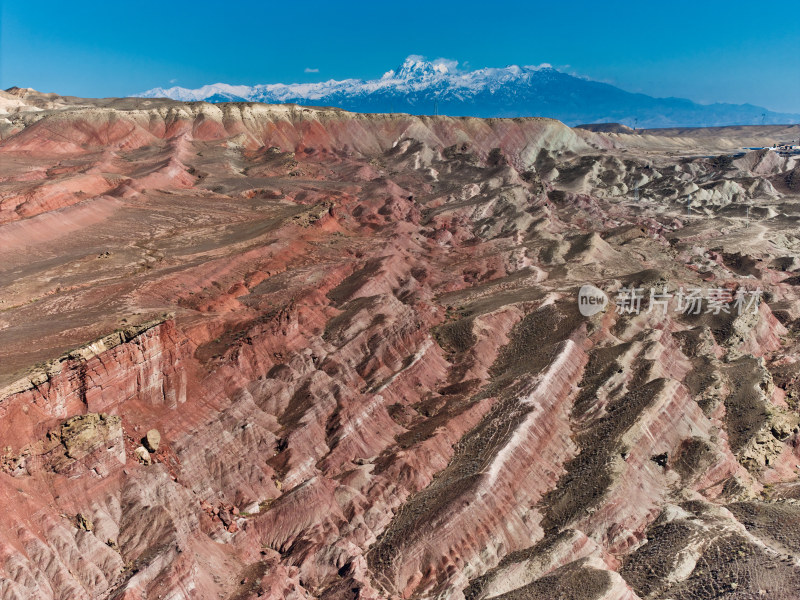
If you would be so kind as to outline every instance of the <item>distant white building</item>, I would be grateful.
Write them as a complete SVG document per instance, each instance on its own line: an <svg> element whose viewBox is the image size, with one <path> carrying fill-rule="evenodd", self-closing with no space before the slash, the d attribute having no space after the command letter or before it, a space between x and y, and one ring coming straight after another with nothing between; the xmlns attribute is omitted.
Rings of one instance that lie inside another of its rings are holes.
<svg viewBox="0 0 800 600"><path fill-rule="evenodd" d="M796 154L800 154L800 144L792 142L776 142L773 146L768 149L784 155L788 154L792 155Z"/></svg>

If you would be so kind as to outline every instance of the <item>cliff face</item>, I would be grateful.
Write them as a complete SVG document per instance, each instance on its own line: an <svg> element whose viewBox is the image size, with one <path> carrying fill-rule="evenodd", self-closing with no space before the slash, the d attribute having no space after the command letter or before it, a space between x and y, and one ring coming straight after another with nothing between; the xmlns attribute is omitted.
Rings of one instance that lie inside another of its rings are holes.
<svg viewBox="0 0 800 600"><path fill-rule="evenodd" d="M800 540L797 536L798 386L797 200L784 181L797 165L784 158L708 159L674 154L703 140L576 132L555 121L364 116L323 109L127 100L97 102L49 99L45 110L14 112L0 124L0 282L0 490L6 509L0 517L0 599L379 598L792 598L800 585ZM744 315L704 300L697 314L661 311L648 292L665 286L765 293ZM590 282L611 297L607 309L587 318L579 312L578 289ZM648 290L639 313L613 310L621 289ZM682 196L692 191L697 201L691 218ZM737 203L756 197L749 219ZM709 148L737 143L712 137Z"/></svg>

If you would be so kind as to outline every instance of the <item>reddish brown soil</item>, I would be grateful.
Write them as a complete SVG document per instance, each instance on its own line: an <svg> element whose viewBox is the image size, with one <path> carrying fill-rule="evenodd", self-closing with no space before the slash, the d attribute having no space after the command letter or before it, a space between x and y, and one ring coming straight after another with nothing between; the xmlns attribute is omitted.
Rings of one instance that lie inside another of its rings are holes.
<svg viewBox="0 0 800 600"><path fill-rule="evenodd" d="M576 130L545 119L486 120L350 114L339 110L250 104L210 105L134 99L91 101L17 91L13 114L0 114L0 530L0 599L195 599L562 598L594 600L795 598L800 585L798 376L800 199L787 183L797 164L765 154L734 155L770 130L664 131L646 135ZM623 286L764 289L764 300L754 315L676 314L619 315L612 307L590 318L578 313L577 290L588 282L612 295ZM160 431L160 445L146 453L142 440L151 428Z"/></svg>

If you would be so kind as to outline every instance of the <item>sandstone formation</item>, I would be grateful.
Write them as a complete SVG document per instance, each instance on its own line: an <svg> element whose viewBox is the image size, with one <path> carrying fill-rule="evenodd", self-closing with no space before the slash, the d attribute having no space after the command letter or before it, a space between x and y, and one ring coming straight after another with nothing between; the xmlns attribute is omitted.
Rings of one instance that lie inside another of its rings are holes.
<svg viewBox="0 0 800 600"><path fill-rule="evenodd" d="M143 439L143 443L147 450L154 453L158 451L160 444L161 439L160 434L157 429L150 429L147 433Z"/></svg>
<svg viewBox="0 0 800 600"><path fill-rule="evenodd" d="M800 263L798 158L748 149L798 132L796 127L636 133L577 129L546 119L491 120L352 114L336 109L135 99L82 100L13 90L0 101L0 318L0 598L17 600L274 599L603 599L796 598L800 585L800 361ZM763 291L748 312L716 310L708 297L697 314L664 310L646 295L638 313L614 310L621 289ZM587 283L609 295L607 308L587 318L579 312L577 291Z"/></svg>

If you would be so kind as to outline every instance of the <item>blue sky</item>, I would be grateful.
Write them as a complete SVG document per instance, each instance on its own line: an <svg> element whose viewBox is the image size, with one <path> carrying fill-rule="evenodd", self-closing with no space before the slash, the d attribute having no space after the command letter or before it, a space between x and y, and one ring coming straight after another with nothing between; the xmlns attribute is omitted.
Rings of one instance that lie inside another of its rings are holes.
<svg viewBox="0 0 800 600"><path fill-rule="evenodd" d="M800 31L794 2L678 1L668 3L599 1L549 2L345 2L216 2L174 0L127 2L2 0L0 39L0 87L21 86L79 96L120 96L172 85L194 87L217 82L247 84L378 77L411 54L454 59L471 68L549 63L563 70L655 96L681 96L700 102L748 102L779 111L800 113Z"/></svg>

